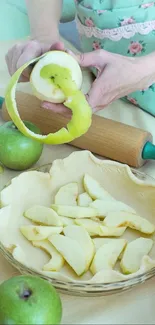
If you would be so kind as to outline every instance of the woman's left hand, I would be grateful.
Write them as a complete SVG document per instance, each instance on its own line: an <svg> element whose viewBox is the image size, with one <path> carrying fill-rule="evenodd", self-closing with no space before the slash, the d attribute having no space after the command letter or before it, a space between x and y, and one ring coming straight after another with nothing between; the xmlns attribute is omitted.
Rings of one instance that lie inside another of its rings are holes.
<svg viewBox="0 0 155 325"><path fill-rule="evenodd" d="M102 109L114 101L118 99L128 95L134 91L141 90L150 86L143 73L145 70L143 63L142 58L133 58L111 53L103 50L96 50L96 51L84 54L82 54L77 58L80 66L85 67L94 67L98 70L98 74L87 96L88 101L94 113Z"/></svg>
<svg viewBox="0 0 155 325"><path fill-rule="evenodd" d="M102 109L117 99L121 98L135 91L144 89L150 86L147 77L145 77L145 69L144 65L143 58L133 58L111 53L103 50L97 50L86 54L76 55L69 51L67 51L76 58L79 63L81 67L94 67L98 70L98 74L89 92L86 96L89 103L93 111L96 112ZM60 113L66 115L70 114L69 110L61 104L57 105L49 103L43 103L43 107L51 109L55 112Z"/></svg>

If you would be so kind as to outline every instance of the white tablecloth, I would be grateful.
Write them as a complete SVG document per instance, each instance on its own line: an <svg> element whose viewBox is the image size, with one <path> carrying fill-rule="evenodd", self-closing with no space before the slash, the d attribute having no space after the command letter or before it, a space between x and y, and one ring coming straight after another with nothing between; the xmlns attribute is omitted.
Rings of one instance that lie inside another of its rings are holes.
<svg viewBox="0 0 155 325"><path fill-rule="evenodd" d="M138 286L130 291L124 293L120 295L116 295L98 298L89 298L73 297L61 294L61 297L63 305L63 318L62 323L65 324L155 324L155 279L151 279L144 284ZM151 131L155 141L155 122L154 118L134 106L125 104L121 101L117 101L99 113L100 115ZM51 149L51 146L46 146L42 156L37 165L41 165L52 161L56 158L61 158L66 156L76 149L68 145L63 145ZM0 43L0 96L3 96L5 92L5 88L9 79L7 68L5 62L5 54L10 47L14 42ZM17 271L9 265L7 261L0 255L0 281L2 281L17 273ZM151 162L141 168L141 171L145 172L150 175L155 177L155 162ZM5 171L5 177L0 178L0 186L3 186L2 181L7 182L10 178L15 176L16 172ZM85 79L89 86L91 80L90 75L88 73ZM0 117L0 124L4 123ZM19 86L23 89L24 85Z"/></svg>

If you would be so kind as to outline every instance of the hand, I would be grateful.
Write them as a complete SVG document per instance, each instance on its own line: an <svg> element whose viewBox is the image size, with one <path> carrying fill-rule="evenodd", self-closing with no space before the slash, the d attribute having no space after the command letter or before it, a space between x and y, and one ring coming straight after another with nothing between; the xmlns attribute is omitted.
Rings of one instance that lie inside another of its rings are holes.
<svg viewBox="0 0 155 325"><path fill-rule="evenodd" d="M79 63L81 67L95 67L98 72L97 76L89 92L86 96L88 102L92 108L92 112L96 112L102 109L114 101L131 93L134 91L143 89L146 85L146 81L143 77L143 61L139 58L135 58L127 57L116 54L111 53L103 50L97 50L95 51L77 56L69 51L67 51L76 58ZM50 109L58 113L69 116L69 110L61 104L62 105L57 105L46 102L44 102L42 107Z"/></svg>
<svg viewBox="0 0 155 325"><path fill-rule="evenodd" d="M102 109L114 101L127 95L135 91L145 89L147 84L149 86L147 77L146 79L143 73L144 69L143 62L142 58L133 58L111 53L103 50L96 50L96 51L84 54L82 54L77 58L79 63L82 67L94 67L98 70L98 74L87 96L87 99L94 113Z"/></svg>
<svg viewBox="0 0 155 325"><path fill-rule="evenodd" d="M52 42L46 43L40 42L36 40L32 40L22 43L18 43L11 48L8 52L6 56L6 61L10 75L12 76L22 65L31 60L41 55L50 50L54 50L55 49L60 50L64 50L64 46L63 43L59 42L52 44ZM20 79L20 82L28 82L31 71L31 70L30 66L29 68L25 69Z"/></svg>

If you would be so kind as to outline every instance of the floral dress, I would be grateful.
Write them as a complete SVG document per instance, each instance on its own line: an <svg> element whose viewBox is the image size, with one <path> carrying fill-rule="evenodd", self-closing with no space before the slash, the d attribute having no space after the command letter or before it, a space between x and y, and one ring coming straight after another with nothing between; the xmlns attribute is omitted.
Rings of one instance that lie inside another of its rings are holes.
<svg viewBox="0 0 155 325"><path fill-rule="evenodd" d="M127 56L136 57L145 55L155 51L155 1L143 0L75 0L77 13L76 18L77 27L80 37L81 48L83 52L86 52L99 49L104 49L111 52ZM141 91L137 91L122 99L128 101L154 116L155 116L155 83L147 89L142 89Z"/></svg>

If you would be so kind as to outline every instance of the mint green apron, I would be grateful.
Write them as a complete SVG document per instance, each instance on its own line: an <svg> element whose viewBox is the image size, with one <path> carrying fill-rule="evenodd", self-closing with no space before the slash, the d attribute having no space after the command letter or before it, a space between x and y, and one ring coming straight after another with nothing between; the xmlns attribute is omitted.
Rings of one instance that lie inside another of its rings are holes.
<svg viewBox="0 0 155 325"><path fill-rule="evenodd" d="M75 0L77 15L77 26L80 37L80 46L83 52L92 51L101 48L111 52L121 54L127 56L134 56L136 57L145 55L155 51L155 1L143 0ZM30 29L25 2L25 0L0 0L0 41L23 38L28 36L30 33ZM142 90L131 94L122 100L130 101L142 109L155 116L155 86L154 84L148 89ZM73 19L75 10L74 0L63 0L63 11L61 21L68 21Z"/></svg>
<svg viewBox="0 0 155 325"><path fill-rule="evenodd" d="M111 52L127 56L136 57L142 56L155 51L155 1L141 0L76 0L77 16L77 26L80 37L81 47L83 52L93 51L99 49L104 49ZM148 89L137 91L122 99L131 102L151 114L155 116L155 83Z"/></svg>

